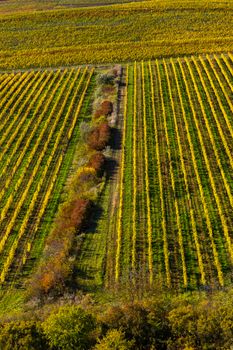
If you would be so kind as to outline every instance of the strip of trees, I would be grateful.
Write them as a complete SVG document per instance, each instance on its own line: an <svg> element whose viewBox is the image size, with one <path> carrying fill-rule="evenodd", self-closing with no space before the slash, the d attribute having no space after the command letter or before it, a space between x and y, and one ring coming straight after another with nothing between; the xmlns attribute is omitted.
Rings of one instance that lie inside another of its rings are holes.
<svg viewBox="0 0 233 350"><path fill-rule="evenodd" d="M187 349L192 350L231 349L233 344L233 310L232 306L233 298L232 290L201 292L180 296L170 295L161 291L159 287L153 296L146 295L145 299L132 302L122 302L98 305L89 297L87 302L87 296L81 297L73 305L49 305L30 313L18 314L11 318L0 322L0 348L6 350L38 350L42 349L65 350L83 350L87 349L98 350L108 350L112 349L125 350L150 350L154 349L167 350L176 350ZM130 294L134 291L131 286Z"/></svg>
<svg viewBox="0 0 233 350"><path fill-rule="evenodd" d="M74 287L73 273L75 268L75 256L78 252L77 248L78 236L86 230L95 206L95 202L98 198L98 191L100 187L100 183L105 181L106 163L106 158L103 152L109 144L111 137L111 128L108 123L114 110L113 101L106 99L106 92L109 89L114 92L117 88L116 80L119 75L114 71L110 71L97 77L98 89L99 89L98 98L93 102L94 107L91 122L84 126L85 131L80 139L79 147L83 150L82 157L85 161L75 172L66 188L66 200L60 206L51 232L47 239L43 256L37 270L30 281L28 290L30 296L37 297L44 301L49 296L55 296L62 295L66 289ZM93 198L93 192L97 193L96 197Z"/></svg>

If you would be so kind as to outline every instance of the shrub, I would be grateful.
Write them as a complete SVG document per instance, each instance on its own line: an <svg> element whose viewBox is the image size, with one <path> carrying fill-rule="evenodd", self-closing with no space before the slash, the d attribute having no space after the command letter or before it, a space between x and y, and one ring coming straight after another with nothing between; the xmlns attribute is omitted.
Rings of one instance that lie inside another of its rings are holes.
<svg viewBox="0 0 233 350"><path fill-rule="evenodd" d="M133 341L129 341L124 338L124 334L123 332L119 330L114 329L109 331L108 331L106 335L103 339L99 340L99 343L95 346L94 350L128 350L133 349L134 342Z"/></svg>
<svg viewBox="0 0 233 350"><path fill-rule="evenodd" d="M112 71L115 78L121 75L122 68L121 65L118 64L114 66Z"/></svg>
<svg viewBox="0 0 233 350"><path fill-rule="evenodd" d="M45 254L46 252L46 257L49 256L54 255L60 251L68 251L71 247L71 242L72 242L75 235L76 229L75 227L66 227L66 221L63 225L63 221L58 219L57 222L59 225L57 224L47 239L46 243L46 247Z"/></svg>
<svg viewBox="0 0 233 350"><path fill-rule="evenodd" d="M66 254L62 259L58 254L54 257L52 257L42 265L35 279L36 283L34 283L34 288L36 286L37 296L42 297L47 294L51 292L53 295L62 294L63 291L67 282L71 277L72 271L72 267L68 260L68 255ZM62 250L60 253L64 253Z"/></svg>
<svg viewBox="0 0 233 350"><path fill-rule="evenodd" d="M148 345L149 340L149 336L151 332L151 327L148 321L148 310L141 305L137 304L130 304L123 307L115 307L111 308L108 312L103 318L103 327L106 329L110 329L114 328L117 329L121 329L125 334L125 338L129 340L134 339L135 343L135 349L144 349L145 346Z"/></svg>
<svg viewBox="0 0 233 350"><path fill-rule="evenodd" d="M55 227L48 239L46 243L46 247L43 260L36 274L34 274L30 282L29 291L30 295L42 298L50 292L54 295L61 294L64 290L66 283L70 281L72 274L73 264L69 259L69 253L74 241L75 233L80 232L85 226L89 211L92 205L92 201L85 199L76 199L64 204L61 208L55 223Z"/></svg>
<svg viewBox="0 0 233 350"><path fill-rule="evenodd" d="M48 345L46 342L45 337L43 333L41 328L38 323L31 321L18 321L16 322L12 322L1 324L0 335L0 349L5 350L38 350L49 349Z"/></svg>
<svg viewBox="0 0 233 350"><path fill-rule="evenodd" d="M52 233L52 237L49 237L49 241L47 244L46 249L44 254L44 258L37 271L33 276L30 282L29 290L29 294L33 296L41 299L45 296L50 293L53 295L59 295L63 292L66 285L68 281L70 281L72 275L73 263L69 258L69 254L74 240L75 234L73 232L66 237L65 233L73 231L61 228ZM56 231L57 236L54 235Z"/></svg>
<svg viewBox="0 0 233 350"><path fill-rule="evenodd" d="M117 91L115 86L111 85L105 85L107 86L103 86L102 89L102 95L107 97L112 96L117 94Z"/></svg>
<svg viewBox="0 0 233 350"><path fill-rule="evenodd" d="M79 130L80 128L80 137L83 142L86 142L88 133L90 132L90 123L85 122L81 122L80 125Z"/></svg>
<svg viewBox="0 0 233 350"><path fill-rule="evenodd" d="M101 109L104 116L109 116L113 111L113 103L110 101L106 100L102 102L101 105Z"/></svg>
<svg viewBox="0 0 233 350"><path fill-rule="evenodd" d="M95 112L93 117L94 121L95 119L99 119L100 117L104 116L102 113L101 107L99 107Z"/></svg>
<svg viewBox="0 0 233 350"><path fill-rule="evenodd" d="M168 317L172 331L172 339L169 343L169 350L184 348L186 346L192 347L195 349L230 349L233 344L233 318L232 303L233 299L231 294L223 293L217 294L218 298L207 298L201 302L192 304L188 303L180 302L176 306L172 308L168 315Z"/></svg>
<svg viewBox="0 0 233 350"><path fill-rule="evenodd" d="M96 322L93 316L82 309L82 308L74 306L67 306L59 308L58 312L51 313L47 320L43 324L44 331L49 342L51 346L64 350L82 350L89 349L93 341L92 337L92 333L96 326Z"/></svg>
<svg viewBox="0 0 233 350"><path fill-rule="evenodd" d="M59 227L62 227L62 229L73 228L75 228L76 232L77 232L81 231L84 227L85 226L88 215L90 209L92 204L90 200L86 199L80 199L78 198L66 203L63 205L57 222L59 223Z"/></svg>
<svg viewBox="0 0 233 350"><path fill-rule="evenodd" d="M87 167L80 168L77 173L77 181L81 182L79 183L90 182L95 182L96 178L96 172L94 168L90 166L85 166Z"/></svg>
<svg viewBox="0 0 233 350"><path fill-rule="evenodd" d="M93 129L89 134L87 142L90 148L95 150L100 151L104 149L108 144L110 140L111 132L111 130L108 124L106 123L102 123Z"/></svg>
<svg viewBox="0 0 233 350"><path fill-rule="evenodd" d="M104 176L103 175L106 159L105 157L102 153L98 152L92 155L89 160L87 166L92 167L95 171L98 177Z"/></svg>
<svg viewBox="0 0 233 350"><path fill-rule="evenodd" d="M97 84L100 85L113 85L114 83L114 74L108 73L104 73L106 74L100 74L97 78Z"/></svg>
<svg viewBox="0 0 233 350"><path fill-rule="evenodd" d="M97 185L98 181L99 181L96 172L94 168L89 166L86 166L79 169L76 175L73 179L71 183L71 189L75 198L77 195L81 196L85 193L87 193L92 188Z"/></svg>
<svg viewBox="0 0 233 350"><path fill-rule="evenodd" d="M105 116L106 117L110 115L113 111L113 103L111 101L105 100L101 103L101 104L99 108L95 111L94 115L94 119L97 119L101 117L101 116Z"/></svg>

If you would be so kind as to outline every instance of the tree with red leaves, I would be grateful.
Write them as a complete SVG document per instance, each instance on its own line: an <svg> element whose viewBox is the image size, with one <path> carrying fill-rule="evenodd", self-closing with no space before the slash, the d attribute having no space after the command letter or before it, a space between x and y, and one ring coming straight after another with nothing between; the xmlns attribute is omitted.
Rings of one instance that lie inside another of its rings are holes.
<svg viewBox="0 0 233 350"><path fill-rule="evenodd" d="M93 128L95 129L92 129L87 139L87 142L90 148L95 150L100 151L104 149L108 144L110 140L111 132L111 130L108 124L107 123L103 123Z"/></svg>

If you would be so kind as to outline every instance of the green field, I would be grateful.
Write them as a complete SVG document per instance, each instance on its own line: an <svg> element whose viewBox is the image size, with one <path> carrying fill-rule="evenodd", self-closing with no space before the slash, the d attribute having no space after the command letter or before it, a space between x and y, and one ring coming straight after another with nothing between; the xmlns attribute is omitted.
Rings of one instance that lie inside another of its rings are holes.
<svg viewBox="0 0 233 350"><path fill-rule="evenodd" d="M94 86L95 76L94 70L87 67L76 69L29 71L22 73L0 74L0 145L1 149L0 160L1 177L0 186L0 200L1 204L0 221L0 275L1 285L13 286L24 282L23 275L28 276L41 256L44 246L44 241L51 229L54 217L57 211L64 185L70 170L79 138L79 125L81 121L88 121L90 106L90 101Z"/></svg>
<svg viewBox="0 0 233 350"><path fill-rule="evenodd" d="M102 284L110 288L120 284L139 283L141 288L161 286L179 290L229 285L232 281L233 240L233 217L232 213L233 201L233 105L232 101L233 85L233 57L231 54L207 55L160 60L125 65L124 80L126 85L122 105L124 112L120 124L122 128L122 151L119 172L118 182L113 184L113 193L110 201L105 203L105 222L101 222L96 234L87 235L79 262L80 274L80 283L89 288Z"/></svg>
<svg viewBox="0 0 233 350"><path fill-rule="evenodd" d="M157 57L186 55L198 53L223 52L232 51L233 26L232 1L197 0L189 1L157 1L150 1L94 7L33 11L24 11L0 15L0 70L35 67L61 66L94 63L94 64L152 59ZM44 3L34 2L42 7Z"/></svg>

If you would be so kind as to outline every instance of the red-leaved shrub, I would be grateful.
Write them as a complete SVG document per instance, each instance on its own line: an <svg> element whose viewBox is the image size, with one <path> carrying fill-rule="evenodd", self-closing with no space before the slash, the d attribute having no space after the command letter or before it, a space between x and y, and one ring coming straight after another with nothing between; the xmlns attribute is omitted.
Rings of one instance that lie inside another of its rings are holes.
<svg viewBox="0 0 233 350"><path fill-rule="evenodd" d="M92 129L87 139L87 142L90 148L95 150L100 151L104 149L108 144L110 140L111 132L111 130L108 124L107 123L103 123Z"/></svg>
<svg viewBox="0 0 233 350"><path fill-rule="evenodd" d="M76 199L72 201L71 201L66 204L63 205L62 210L59 216L58 221L58 228L61 227L65 229L69 228L73 228L77 231L78 231L82 230L85 225L88 214L91 207L91 201L87 199Z"/></svg>
<svg viewBox="0 0 233 350"><path fill-rule="evenodd" d="M113 113L113 103L110 101L106 100L101 103L101 108L104 116L108 116L111 115L112 111Z"/></svg>
<svg viewBox="0 0 233 350"><path fill-rule="evenodd" d="M44 259L37 272L31 280L30 287L31 293L32 295L42 297L53 291L53 294L58 294L62 292L67 281L71 275L73 267L72 263L69 259L70 249L72 248L75 237L75 232L80 232L85 227L87 219L92 203L90 200L84 199L75 199L75 200L65 203L62 207L56 220L55 227L47 240L45 250Z"/></svg>
<svg viewBox="0 0 233 350"><path fill-rule="evenodd" d="M105 165L105 161L106 161L105 157L102 153L98 152L95 152L90 158L88 162L87 166L90 167L94 168L98 177L101 177L103 174Z"/></svg>
<svg viewBox="0 0 233 350"><path fill-rule="evenodd" d="M108 117L107 116L111 115L111 114L113 111L113 103L110 101L106 100L102 102L99 108L95 111L94 115L94 119L96 119L102 116Z"/></svg>

